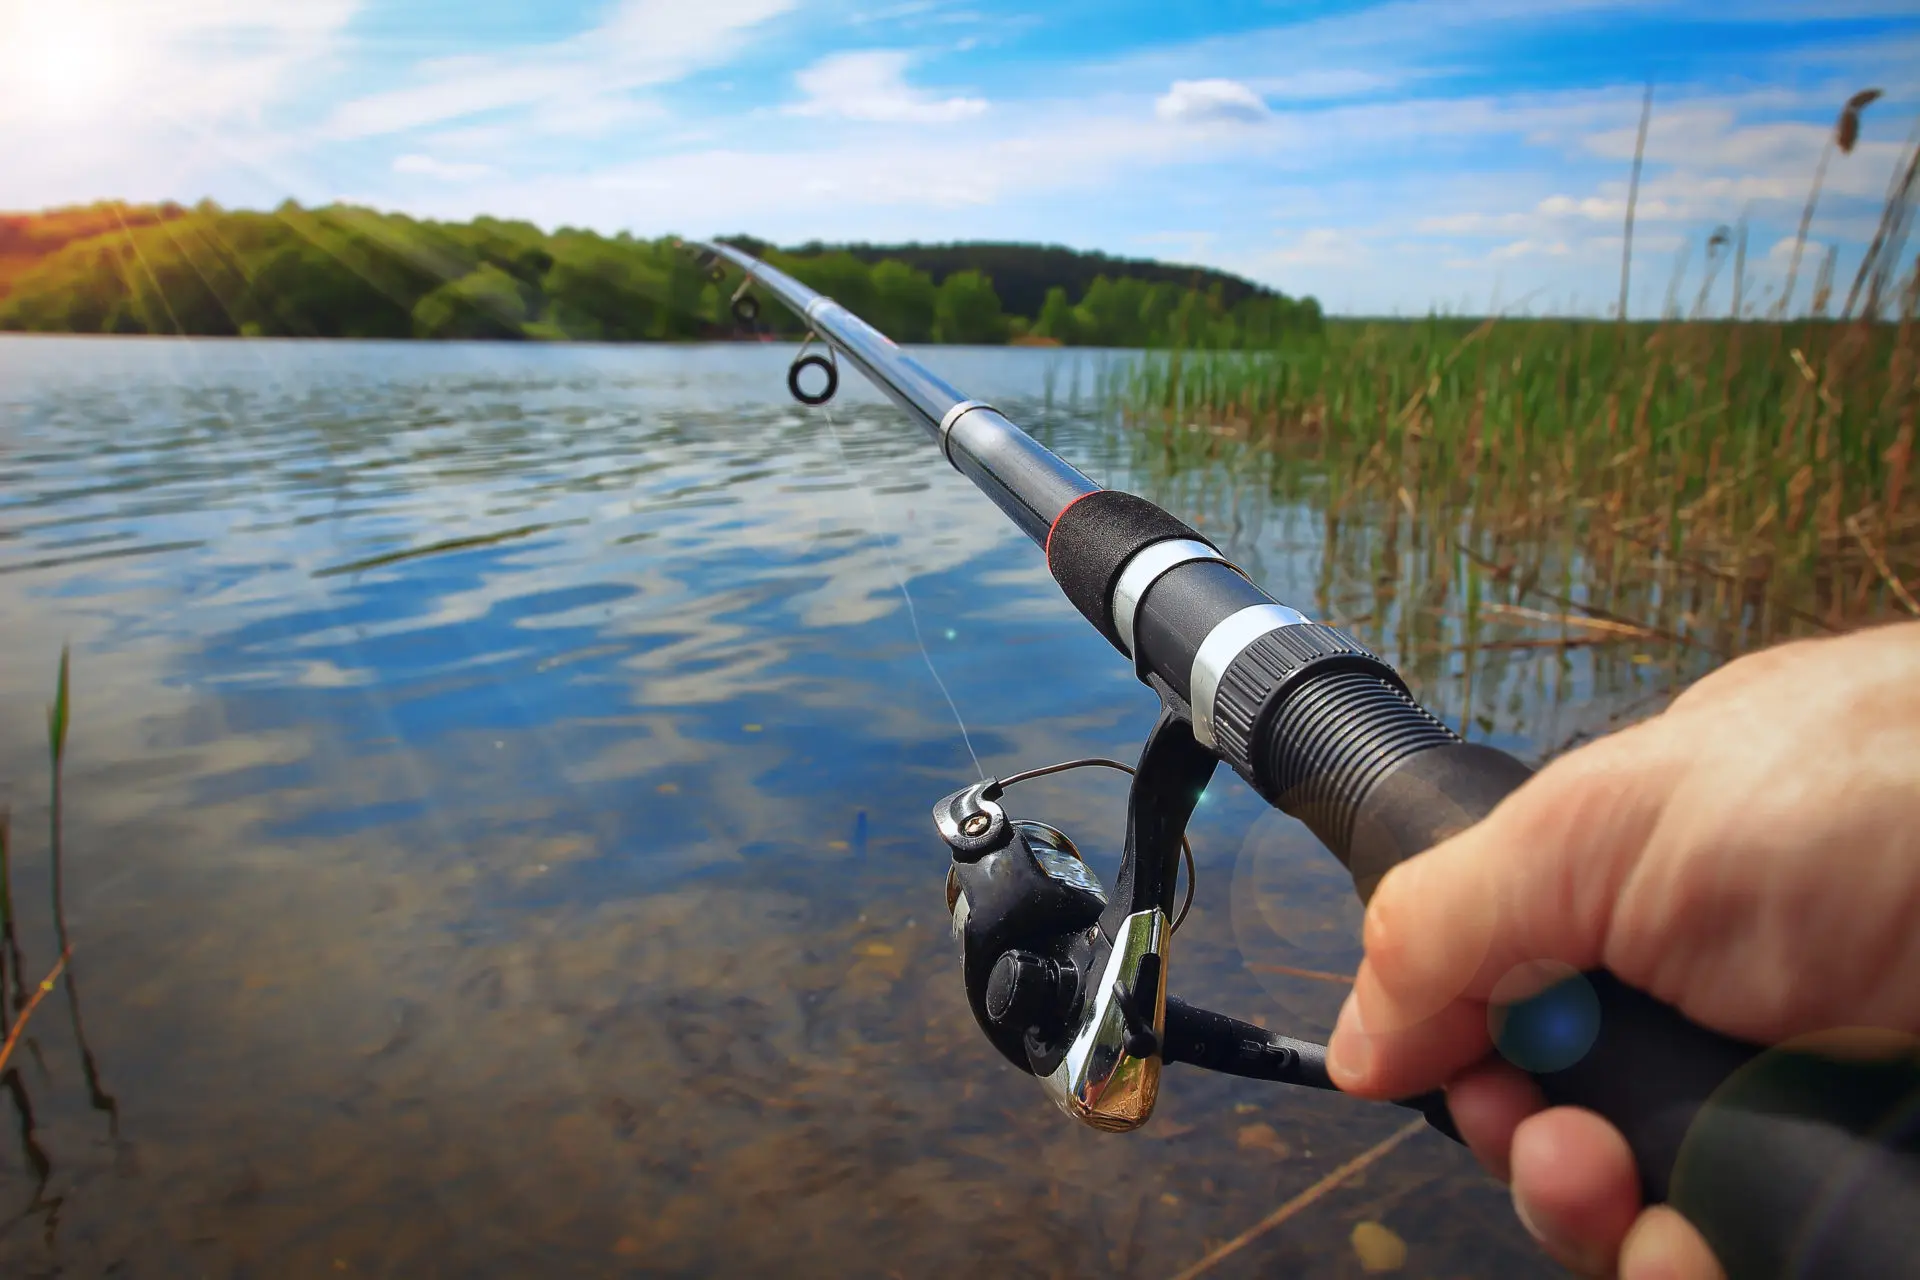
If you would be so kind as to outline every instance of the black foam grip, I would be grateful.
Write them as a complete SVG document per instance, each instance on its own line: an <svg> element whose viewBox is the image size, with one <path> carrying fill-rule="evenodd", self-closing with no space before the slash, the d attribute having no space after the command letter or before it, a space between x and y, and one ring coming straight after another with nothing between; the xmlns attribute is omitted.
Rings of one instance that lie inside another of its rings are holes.
<svg viewBox="0 0 1920 1280"><path fill-rule="evenodd" d="M1586 1107L1608 1118L1627 1137L1649 1201L1669 1201L1703 1232L1732 1280L1791 1276L1858 1277L1913 1274L1920 1257L1920 1067L1912 1058L1886 1063L1842 1062L1742 1043L1690 1022L1679 1011L1601 971L1580 976L1507 1013L1509 1026L1533 1009L1550 1025L1579 998L1591 1019L1592 1044L1569 1065L1533 1073L1549 1102ZM1362 673L1341 671L1299 687L1268 720L1252 751L1257 785L1279 807L1298 814L1348 866L1364 899L1391 867L1478 821L1531 775L1525 765L1489 747L1464 744L1398 689ZM1516 1057L1503 1031L1502 1050Z"/></svg>
<svg viewBox="0 0 1920 1280"><path fill-rule="evenodd" d="M1148 500L1117 490L1101 490L1074 501L1057 517L1046 544L1048 568L1070 601L1117 649L1122 647L1112 616L1112 592L1125 565L1142 547L1170 539L1192 539L1213 547L1210 540Z"/></svg>

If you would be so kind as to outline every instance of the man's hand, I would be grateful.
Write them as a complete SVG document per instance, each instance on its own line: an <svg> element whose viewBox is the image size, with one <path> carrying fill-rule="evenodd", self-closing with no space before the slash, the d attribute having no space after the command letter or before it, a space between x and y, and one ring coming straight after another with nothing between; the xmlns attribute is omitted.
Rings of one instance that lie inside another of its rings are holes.
<svg viewBox="0 0 1920 1280"><path fill-rule="evenodd" d="M1519 1216L1558 1260L1586 1273L1680 1280L1719 1274L1706 1243L1672 1210L1643 1208L1626 1140L1597 1114L1570 1107L1548 1109L1529 1079L1490 1054L1487 1004L1551 965L1607 969L1708 1027L1763 1044L1840 1026L1920 1030L1920 622L1780 647L1738 660L1695 684L1662 715L1554 761L1475 827L1394 869L1380 883L1364 919L1365 958L1331 1040L1328 1068L1342 1090L1384 1099L1446 1085L1457 1126L1486 1167L1511 1183Z"/></svg>

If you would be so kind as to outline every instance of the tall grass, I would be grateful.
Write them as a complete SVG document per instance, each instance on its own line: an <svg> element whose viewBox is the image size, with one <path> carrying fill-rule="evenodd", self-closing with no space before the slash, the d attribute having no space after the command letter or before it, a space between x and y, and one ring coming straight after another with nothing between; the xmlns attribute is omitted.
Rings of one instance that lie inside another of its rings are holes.
<svg viewBox="0 0 1920 1280"><path fill-rule="evenodd" d="M1537 580L1577 560L1589 604L1630 578L1658 584L1633 621L1676 633L1714 630L1729 651L1792 633L1840 629L1889 613L1920 613L1909 584L1920 578L1920 488L1909 482L1920 388L1920 266L1898 290L1856 287L1839 320L1824 319L1834 283L1832 254L1823 262L1809 319L1707 318L1704 293L1684 320L1671 302L1662 321L1515 320L1329 321L1322 337L1263 352L1165 352L1115 371L1107 392L1168 451L1217 448L1226 437L1250 442L1323 479L1340 503L1368 493L1387 501L1380 518L1398 522L1402 506L1443 530L1498 577ZM1883 226L1859 279L1889 280L1905 237L1920 149L1900 161ZM1850 151L1869 93L1851 99L1836 128L1836 149ZM1720 227L1709 241L1708 276L1745 236Z"/></svg>
<svg viewBox="0 0 1920 1280"><path fill-rule="evenodd" d="M1597 321L1337 323L1314 345L1271 353L1171 353L1121 369L1111 389L1130 412L1179 436L1243 437L1332 476L1339 487L1409 495L1434 513L1464 514L1470 528L1515 544L1570 534L1597 561L1638 561L1641 572L1705 579L1769 639L1788 622L1835 629L1908 604L1907 581L1920 572L1920 488L1910 483L1920 359L1911 313L1897 326L1803 323L1667 322L1627 326Z"/></svg>

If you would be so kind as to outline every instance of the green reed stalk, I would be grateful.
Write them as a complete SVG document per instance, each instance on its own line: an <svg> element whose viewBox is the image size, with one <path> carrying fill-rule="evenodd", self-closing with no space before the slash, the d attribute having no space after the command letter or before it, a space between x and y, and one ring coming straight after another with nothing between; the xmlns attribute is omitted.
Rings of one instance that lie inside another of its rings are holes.
<svg viewBox="0 0 1920 1280"><path fill-rule="evenodd" d="M76 967L69 959L71 950L64 910L64 852L62 839L63 773L70 714L70 651L63 646L58 674L55 700L48 710L49 742L52 768L50 790L50 829L51 903L60 956L67 967L64 983L68 1008L91 1106L107 1115L110 1133L118 1137L118 1100L104 1089L97 1063L84 1027Z"/></svg>
<svg viewBox="0 0 1920 1280"><path fill-rule="evenodd" d="M63 908L62 841L62 777L70 710L70 655L67 647L63 646L58 673L55 702L48 708L47 716L51 764L50 825L51 898L59 949L63 954L68 948Z"/></svg>
<svg viewBox="0 0 1920 1280"><path fill-rule="evenodd" d="M11 885L10 810L0 806L0 930L8 939L14 934L14 920ZM4 965L4 960L0 958L0 965Z"/></svg>

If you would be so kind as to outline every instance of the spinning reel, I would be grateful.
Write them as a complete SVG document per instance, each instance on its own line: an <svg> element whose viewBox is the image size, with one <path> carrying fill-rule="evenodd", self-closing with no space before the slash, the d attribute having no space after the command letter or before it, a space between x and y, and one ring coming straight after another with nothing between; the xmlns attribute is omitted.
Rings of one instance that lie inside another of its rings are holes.
<svg viewBox="0 0 1920 1280"><path fill-rule="evenodd" d="M1100 759L1077 760L975 784L946 797L934 807L934 823L951 854L945 894L970 1009L989 1042L1016 1067L1036 1077L1061 1110L1099 1130L1126 1131L1144 1125L1154 1109L1162 1065L1181 1062L1227 1074L1332 1090L1323 1046L1275 1033L1168 997L1169 947L1192 899L1193 873L1185 826L1218 761L1196 742L1187 719L1168 701L1145 744L1137 767ZM1125 841L1117 882L1109 892L1066 834L1048 823L1010 816L1001 802L1008 787L1022 781L1079 767L1108 767L1133 774ZM1441 1131L1455 1136L1441 1096L1434 1093L1400 1103L1424 1112ZM1177 872L1184 851L1188 867L1186 905L1173 915Z"/></svg>

